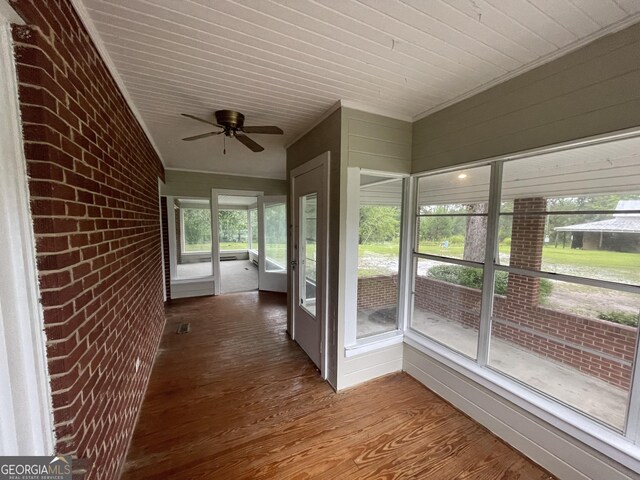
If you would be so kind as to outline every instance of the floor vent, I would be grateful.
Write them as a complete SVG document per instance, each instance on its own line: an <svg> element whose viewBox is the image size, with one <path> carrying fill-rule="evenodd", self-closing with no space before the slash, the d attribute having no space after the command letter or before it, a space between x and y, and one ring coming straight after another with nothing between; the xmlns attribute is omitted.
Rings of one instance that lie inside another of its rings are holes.
<svg viewBox="0 0 640 480"><path fill-rule="evenodd" d="M178 327L176 333L179 334L189 333L191 328L190 325L190 323L180 323Z"/></svg>

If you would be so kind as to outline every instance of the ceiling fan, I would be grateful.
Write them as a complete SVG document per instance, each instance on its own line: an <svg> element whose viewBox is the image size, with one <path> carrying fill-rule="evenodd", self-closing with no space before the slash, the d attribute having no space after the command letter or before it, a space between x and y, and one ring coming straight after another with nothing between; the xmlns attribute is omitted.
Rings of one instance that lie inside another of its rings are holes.
<svg viewBox="0 0 640 480"><path fill-rule="evenodd" d="M275 126L244 126L244 115L238 112L230 110L220 110L215 112L215 123L189 114L180 114L183 116L224 129L220 131L207 133L184 138L182 140L187 141L191 141L222 134L226 137L234 137L247 147L254 152L260 152L265 149L252 139L245 135L245 133L260 134L283 134L283 130Z"/></svg>

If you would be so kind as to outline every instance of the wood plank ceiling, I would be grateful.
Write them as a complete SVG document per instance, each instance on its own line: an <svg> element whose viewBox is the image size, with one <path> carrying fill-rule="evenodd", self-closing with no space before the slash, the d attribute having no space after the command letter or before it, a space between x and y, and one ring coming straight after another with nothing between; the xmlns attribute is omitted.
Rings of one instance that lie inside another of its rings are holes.
<svg viewBox="0 0 640 480"><path fill-rule="evenodd" d="M162 155L167 167L284 179L284 145L309 128L329 108L340 99L400 118L410 120L427 114L560 55L598 37L640 20L640 0L294 0L283 1L177 0L82 0L97 32ZM261 153L252 153L233 139L227 139L227 156L222 156L222 135L194 142L180 142L180 138L210 131L206 125L179 116L182 112L210 118L216 109L236 109L245 114L247 125L279 125L285 132L284 136L252 135L266 150Z"/></svg>

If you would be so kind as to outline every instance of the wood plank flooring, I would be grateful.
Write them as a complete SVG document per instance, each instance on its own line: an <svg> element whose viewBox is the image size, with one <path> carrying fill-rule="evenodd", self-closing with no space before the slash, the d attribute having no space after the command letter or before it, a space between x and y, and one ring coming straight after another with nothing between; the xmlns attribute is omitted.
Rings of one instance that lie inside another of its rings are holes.
<svg viewBox="0 0 640 480"><path fill-rule="evenodd" d="M387 376L337 394L319 376L315 368L298 346L287 338L285 297L281 294L251 292L214 297L175 301L167 310L167 325L123 473L123 479L354 479L369 478L392 479L553 479L549 474L532 463L404 373ZM174 332L179 322L191 322L191 333L179 335Z"/></svg>

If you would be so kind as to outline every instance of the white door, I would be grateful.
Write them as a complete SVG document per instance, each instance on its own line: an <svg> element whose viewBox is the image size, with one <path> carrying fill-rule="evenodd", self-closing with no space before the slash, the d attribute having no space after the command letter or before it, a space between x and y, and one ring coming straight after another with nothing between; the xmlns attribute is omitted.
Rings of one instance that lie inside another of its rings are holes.
<svg viewBox="0 0 640 480"><path fill-rule="evenodd" d="M263 247L259 265L259 289L268 291L281 292L287 292L287 230L286 207L286 196L264 196L259 211L259 222L262 226L260 243Z"/></svg>
<svg viewBox="0 0 640 480"><path fill-rule="evenodd" d="M326 317L326 235L327 231L326 212L326 162L319 162L315 159L309 165L319 164L313 168L302 168L301 173L292 172L293 259L292 264L293 318L293 338L303 349L325 376L326 372L323 343Z"/></svg>

